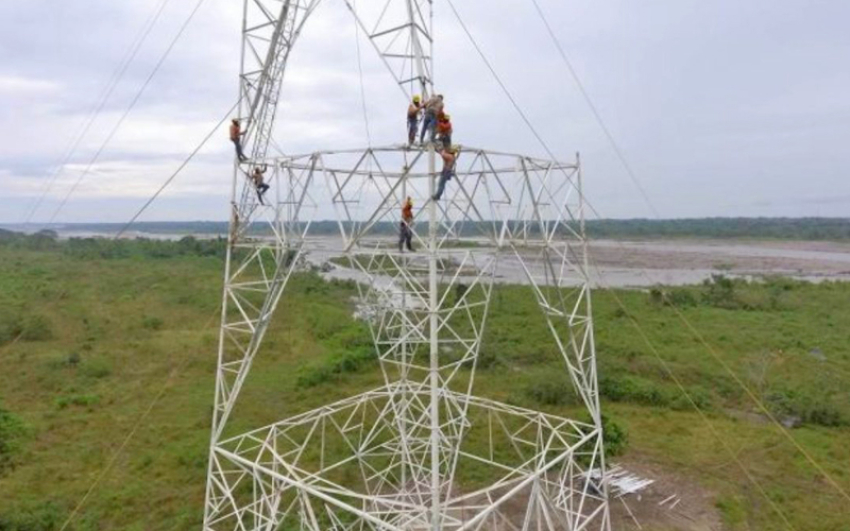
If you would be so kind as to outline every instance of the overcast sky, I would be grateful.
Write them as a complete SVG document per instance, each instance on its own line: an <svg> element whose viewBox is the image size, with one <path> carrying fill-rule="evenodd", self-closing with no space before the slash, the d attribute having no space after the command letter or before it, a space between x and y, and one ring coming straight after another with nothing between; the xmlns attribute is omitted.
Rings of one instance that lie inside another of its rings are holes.
<svg viewBox="0 0 850 531"><path fill-rule="evenodd" d="M850 195L850 2L803 0L539 1L595 104L661 217L728 216L848 216ZM125 222L193 149L236 100L242 0L207 0L124 122L60 212L56 210L140 88L195 4L195 0L171 0L68 164L58 168L132 44L161 0L4 0L0 8L0 223L23 222L57 170L62 169L32 220ZM624 170L553 46L530 0L454 0L468 26L532 122L560 158L581 151L588 197L603 217L653 217L652 211ZM304 29L288 68L276 142L288 153L366 145L353 23L341 0L325 0ZM445 0L435 0L435 84L446 97L455 125L455 142L542 156L542 150L471 47ZM144 220L226 220L233 149L223 128L145 216ZM405 103L368 44L361 43L365 93L374 145L403 141Z"/></svg>

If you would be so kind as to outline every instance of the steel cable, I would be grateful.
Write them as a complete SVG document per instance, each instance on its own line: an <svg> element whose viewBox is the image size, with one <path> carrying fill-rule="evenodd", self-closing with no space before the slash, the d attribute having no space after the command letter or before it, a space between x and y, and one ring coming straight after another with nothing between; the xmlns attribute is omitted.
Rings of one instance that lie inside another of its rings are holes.
<svg viewBox="0 0 850 531"><path fill-rule="evenodd" d="M849 502L850 496L835 480L796 440L731 368L718 354L680 310L676 306L671 304L678 318L699 341L703 345L713 358L733 379L736 383L768 418L774 425L821 475ZM531 0L553 43L557 49L567 70L573 79L600 127L609 141L617 157L657 220L660 216L644 189L597 110L562 46L556 37L550 25L537 0ZM596 209L589 205L594 212L598 215ZM640 272L648 278L644 270Z"/></svg>
<svg viewBox="0 0 850 531"><path fill-rule="evenodd" d="M717 430L700 407L673 372L667 363L662 357L639 323L628 310L620 298L612 288L608 285L608 291L612 296L619 307L624 313L667 375L671 379L703 421L720 444L742 471L788 528L794 531L795 529L786 516L773 499L768 494L759 482L744 465L726 440ZM593 264L601 280L604 276L600 268L594 260Z"/></svg>
<svg viewBox="0 0 850 531"><path fill-rule="evenodd" d="M241 101L241 97L227 112L221 119L204 138L200 143L181 163L178 167L165 181L157 190L120 230L115 235L112 239L119 239L126 231L174 180L191 161L195 156L206 144L215 133L235 110Z"/></svg>
<svg viewBox="0 0 850 531"><path fill-rule="evenodd" d="M517 112L549 156L554 160L555 157L506 86L467 27L452 0L446 0L462 29L480 57ZM824 468L807 452L802 447L775 418L773 415L769 415L769 419L792 443L817 471L825 477L830 484L844 497L850 501L850 496L844 491ZM722 361L713 349L699 334L697 337L710 353L730 374L734 374L726 363ZM743 383L736 375L734 379L763 411L768 411L765 407ZM587 199L581 190L579 193L582 199L598 218L602 218L597 209ZM678 313L680 319L684 321L690 330L696 330L682 314ZM648 198L644 197L651 209L658 215ZM631 175L641 190L636 176L632 171ZM640 270L644 276L646 271ZM625 165L630 169L627 161Z"/></svg>
<svg viewBox="0 0 850 531"><path fill-rule="evenodd" d="M34 203L25 219L24 223L29 223L42 204L45 198L74 155L93 124L99 116L117 86L140 50L170 0L163 0L155 11L148 19L120 62L117 68L99 96L81 130L71 142L61 163L55 168L38 198Z"/></svg>
<svg viewBox="0 0 850 531"><path fill-rule="evenodd" d="M137 103L177 43L183 35L190 23L206 0L198 0L195 6L181 26L179 30L166 49L118 121L89 162L85 170L81 174L55 210L49 220L47 224L53 223L56 217L66 204L71 195L75 192L82 181L89 173L91 169Z"/></svg>
<svg viewBox="0 0 850 531"><path fill-rule="evenodd" d="M582 96L592 113L600 128L603 132L621 164L637 189L645 202L656 218L660 218L659 214L623 153L601 116L580 79L567 55L554 33L537 1L538 0L531 0L538 14L543 22L550 37L557 49L567 69L577 86Z"/></svg>

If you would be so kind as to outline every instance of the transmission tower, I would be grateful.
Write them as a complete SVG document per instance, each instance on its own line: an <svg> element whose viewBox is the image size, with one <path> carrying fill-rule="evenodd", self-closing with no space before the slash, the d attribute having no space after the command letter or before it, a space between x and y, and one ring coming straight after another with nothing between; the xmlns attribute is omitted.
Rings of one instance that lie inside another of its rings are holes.
<svg viewBox="0 0 850 531"><path fill-rule="evenodd" d="M288 56L319 0L244 0L240 114L250 161L235 166L203 530L392 530L610 530L602 428L598 394L579 160L561 162L464 146L455 177L440 202L431 200L438 176L434 147L397 145L279 157L267 156ZM311 235L310 227L331 204L340 228L335 249L358 275L358 315L368 323L385 383L379 388L237 435L227 431L232 411L288 281L312 252L327 252L328 239ZM473 384L498 264L509 263L523 271L588 419L567 419L474 396ZM337 0L345 4L404 94L433 95L433 28L431 0L387 0L374 5ZM383 234L380 227L399 226L402 202L409 196L422 206L412 223L416 253L401 253L396 237ZM262 204L249 177L255 165L269 165L266 178L275 194Z"/></svg>

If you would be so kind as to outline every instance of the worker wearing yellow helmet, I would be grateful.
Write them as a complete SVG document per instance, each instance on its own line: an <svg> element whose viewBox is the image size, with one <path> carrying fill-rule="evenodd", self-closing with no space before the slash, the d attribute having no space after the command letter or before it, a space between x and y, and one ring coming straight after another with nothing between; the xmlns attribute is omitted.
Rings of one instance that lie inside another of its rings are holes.
<svg viewBox="0 0 850 531"><path fill-rule="evenodd" d="M408 137L408 141L409 145L413 145L415 139L418 126L419 116L420 112L423 107L421 103L421 97L418 95L414 95L412 99L412 103L409 105L407 113Z"/></svg>

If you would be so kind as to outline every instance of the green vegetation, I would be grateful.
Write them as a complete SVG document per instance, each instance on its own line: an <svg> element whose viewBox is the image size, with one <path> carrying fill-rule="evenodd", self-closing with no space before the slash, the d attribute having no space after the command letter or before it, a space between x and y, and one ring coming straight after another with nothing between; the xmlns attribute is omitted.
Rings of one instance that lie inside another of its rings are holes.
<svg viewBox="0 0 850 531"><path fill-rule="evenodd" d="M58 529L156 396L167 386L162 399L144 420L112 468L89 497L69 529L197 529L202 513L221 286L221 242L92 241L59 243L44 234L36 239L4 238L0 248L0 530L48 531ZM717 277L701 286L593 293L601 394L610 454L616 462L646 464L686 477L708 493L729 531L787 529L668 376L630 323L633 316L694 401L747 469L782 507L796 530L846 530L850 515L845 501L765 419L741 389L679 320L680 311L704 336L719 355L776 416L794 426L793 436L846 490L850 490L850 345L845 328L850 316L850 285L826 282L816 285L776 278L757 284ZM235 431L259 426L378 385L382 382L367 327L352 318L356 286L350 282L326 282L311 272L293 277L243 391ZM521 286L495 287L476 379L476 394L565 416L581 416L581 409L533 297ZM28 336L26 322L39 332Z"/></svg>
<svg viewBox="0 0 850 531"><path fill-rule="evenodd" d="M631 239L654 238L713 238L726 239L735 238L791 240L828 240L843 241L850 240L850 219L846 218L694 218L665 220L638 219L616 220L612 219L592 220L587 221L588 235L594 238Z"/></svg>
<svg viewBox="0 0 850 531"><path fill-rule="evenodd" d="M24 429L22 421L10 412L0 408L0 478L13 468L15 456L20 447L20 443L24 433Z"/></svg>
<svg viewBox="0 0 850 531"><path fill-rule="evenodd" d="M813 218L702 218L657 220L653 219L593 219L586 222L587 234L594 238L630 239L659 238L731 238L797 240L824 240L845 241L850 240L850 218ZM227 222L138 222L132 229L151 234L175 234L222 235L228 232ZM65 230L114 234L123 228L123 224L65 224L54 227ZM311 234L339 235L339 226L336 221L320 221L311 223ZM465 222L461 229L465 236L483 235L492 229L492 223ZM372 229L372 234L395 234L398 230L395 222L378 222ZM459 242L460 247L471 244ZM0 239L4 236L0 229Z"/></svg>

